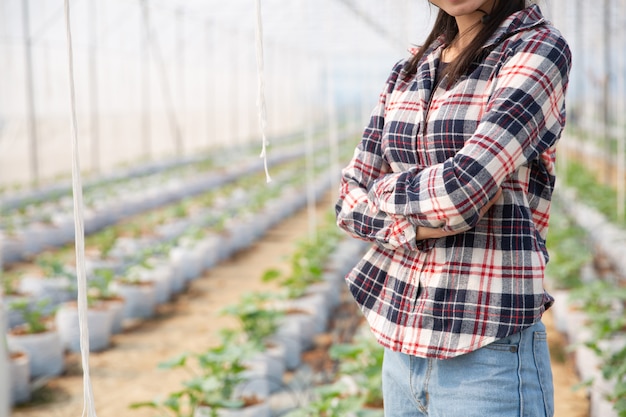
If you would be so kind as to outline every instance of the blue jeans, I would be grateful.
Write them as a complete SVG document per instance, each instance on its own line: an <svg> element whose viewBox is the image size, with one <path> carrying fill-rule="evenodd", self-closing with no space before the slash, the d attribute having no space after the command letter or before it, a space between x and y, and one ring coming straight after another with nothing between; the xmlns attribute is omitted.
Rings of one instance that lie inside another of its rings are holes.
<svg viewBox="0 0 626 417"><path fill-rule="evenodd" d="M386 350L383 363L384 417L552 417L554 412L552 375L545 326L540 322L521 332L503 339L470 353L446 360L426 359Z"/></svg>

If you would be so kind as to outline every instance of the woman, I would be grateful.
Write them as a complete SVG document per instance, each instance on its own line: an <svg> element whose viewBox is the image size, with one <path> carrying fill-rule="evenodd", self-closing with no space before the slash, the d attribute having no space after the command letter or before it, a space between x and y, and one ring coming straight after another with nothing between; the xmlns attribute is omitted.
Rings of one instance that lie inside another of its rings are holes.
<svg viewBox="0 0 626 417"><path fill-rule="evenodd" d="M343 170L340 195L336 208L338 225L355 237L375 243L347 277L349 287L379 342L386 348L383 369L383 391L386 417L422 416L453 417L553 416L553 391L548 348L541 316L553 302L542 286L548 255L545 244L554 176L555 148L565 123L565 96L571 60L568 44L542 15L539 7L521 0L430 0L440 10L431 34L413 56L395 65L351 163Z"/></svg>

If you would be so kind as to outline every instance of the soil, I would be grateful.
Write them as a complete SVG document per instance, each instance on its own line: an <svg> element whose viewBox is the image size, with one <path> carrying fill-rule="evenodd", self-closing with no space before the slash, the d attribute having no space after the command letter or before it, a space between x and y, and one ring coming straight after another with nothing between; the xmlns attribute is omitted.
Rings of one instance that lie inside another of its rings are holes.
<svg viewBox="0 0 626 417"><path fill-rule="evenodd" d="M192 282L188 290L171 303L159 306L158 314L154 319L138 322L113 337L112 347L104 352L90 353L90 372L98 417L155 417L155 411L148 409L130 410L129 403L149 401L179 389L181 381L188 379L189 375L183 371L159 370L157 365L184 352L200 352L219 343L218 329L228 327L236 327L235 319L218 314L223 307L238 302L241 295L247 292L273 290L272 284L261 282L261 274L272 267L284 271L288 268L288 258L294 248L294 242L305 239L308 228L307 209L277 225L252 247L237 254L206 273L203 277ZM49 380L34 393L32 403L13 409L12 417L79 417L83 411L83 378L79 354L73 353L66 356L66 372L60 377ZM566 349L566 343L553 327L550 313L545 316L553 358L556 409L555 417L588 417L589 406L584 390L571 390L579 382ZM346 295L342 304L333 316L333 325L329 333L318 337L315 348L303 354L303 360L320 374L320 381L331 378L335 365L328 358L326 350L333 341L348 341L361 318L352 300ZM328 199L317 206L318 222L324 221L332 202Z"/></svg>

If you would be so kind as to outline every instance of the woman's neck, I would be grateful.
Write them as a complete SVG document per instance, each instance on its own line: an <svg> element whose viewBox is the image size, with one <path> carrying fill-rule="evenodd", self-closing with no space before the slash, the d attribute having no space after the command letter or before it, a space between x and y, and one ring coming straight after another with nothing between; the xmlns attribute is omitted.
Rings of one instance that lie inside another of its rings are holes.
<svg viewBox="0 0 626 417"><path fill-rule="evenodd" d="M483 26L483 24L481 20L485 13L481 11L477 11L467 15L457 16L456 19L457 26L459 30L457 35L445 49L442 55L442 60L445 62L451 62L468 46L479 32Z"/></svg>

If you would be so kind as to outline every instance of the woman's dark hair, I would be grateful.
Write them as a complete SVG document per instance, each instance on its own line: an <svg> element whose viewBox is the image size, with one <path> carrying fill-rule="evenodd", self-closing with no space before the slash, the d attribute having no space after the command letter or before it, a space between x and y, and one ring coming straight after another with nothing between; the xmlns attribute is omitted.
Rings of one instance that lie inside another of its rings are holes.
<svg viewBox="0 0 626 417"><path fill-rule="evenodd" d="M492 11L482 21L483 27L470 43L445 69L443 73L448 75L448 85L452 84L468 71L474 61L478 59L482 52L482 48L485 43L507 17L516 12L524 9L527 5L527 0L496 0ZM406 63L405 70L408 76L412 76L416 73L419 62L434 41L438 38L443 35L443 41L449 45L458 34L458 29L455 18L444 11L440 9L436 19L432 30L426 39L423 45L415 56Z"/></svg>

